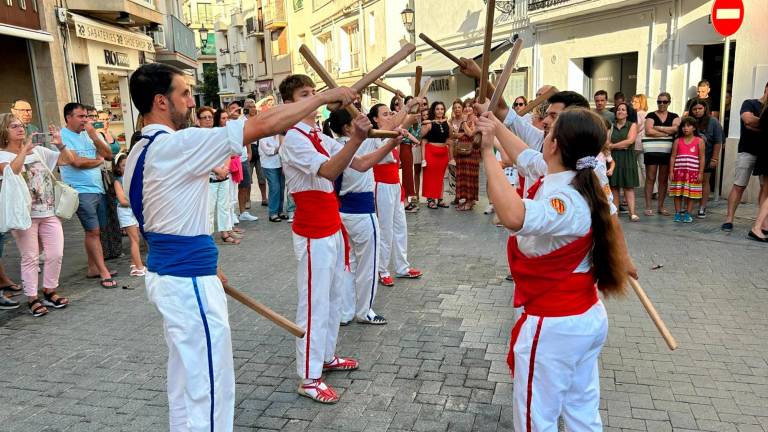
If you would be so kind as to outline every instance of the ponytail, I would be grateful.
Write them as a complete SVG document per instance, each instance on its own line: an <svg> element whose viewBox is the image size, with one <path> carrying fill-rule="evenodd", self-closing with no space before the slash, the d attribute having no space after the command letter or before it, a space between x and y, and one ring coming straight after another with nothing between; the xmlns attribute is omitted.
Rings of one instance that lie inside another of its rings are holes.
<svg viewBox="0 0 768 432"><path fill-rule="evenodd" d="M618 230L610 213L610 205L593 169L577 169L577 160L588 156L595 157L601 150L606 142L607 134L603 120L596 114L584 108L571 108L561 112L552 130L553 137L560 151L563 164L566 168L577 171L572 184L585 199L590 209L593 241L592 262L598 288L607 298L615 295L620 296L626 293L627 273L627 263L621 249Z"/></svg>

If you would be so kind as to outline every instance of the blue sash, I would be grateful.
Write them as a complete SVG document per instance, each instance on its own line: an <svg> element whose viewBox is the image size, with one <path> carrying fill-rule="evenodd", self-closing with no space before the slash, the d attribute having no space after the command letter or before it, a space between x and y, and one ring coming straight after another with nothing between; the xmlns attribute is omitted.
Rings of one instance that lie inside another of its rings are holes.
<svg viewBox="0 0 768 432"><path fill-rule="evenodd" d="M340 195L339 198L341 205L339 210L341 213L354 214L368 214L375 213L374 192L349 192L344 195Z"/></svg>
<svg viewBox="0 0 768 432"><path fill-rule="evenodd" d="M148 232L144 232L143 198L144 168L147 150L157 137L168 132L161 130L150 136L142 135L141 139L149 140L142 149L136 164L130 183L129 198L132 211L138 222L140 231L145 238L149 246L149 251L147 259L147 267L149 271L162 275L181 277L191 277L217 275L218 250L211 235L183 236Z"/></svg>

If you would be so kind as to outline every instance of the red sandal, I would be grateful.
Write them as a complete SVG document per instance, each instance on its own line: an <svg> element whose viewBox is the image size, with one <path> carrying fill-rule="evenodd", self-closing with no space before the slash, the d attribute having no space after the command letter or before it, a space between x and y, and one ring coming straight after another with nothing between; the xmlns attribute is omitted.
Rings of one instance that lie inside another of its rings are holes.
<svg viewBox="0 0 768 432"><path fill-rule="evenodd" d="M337 356L333 356L335 357L329 362L323 364L323 372L342 371L347 371L354 370L358 369L359 365L358 361L354 359L348 358L342 358Z"/></svg>
<svg viewBox="0 0 768 432"><path fill-rule="evenodd" d="M323 378L311 380L313 382L306 384L300 384L297 391L301 395L309 398L321 403L328 404L334 404L339 401L339 397L335 390L324 382Z"/></svg>

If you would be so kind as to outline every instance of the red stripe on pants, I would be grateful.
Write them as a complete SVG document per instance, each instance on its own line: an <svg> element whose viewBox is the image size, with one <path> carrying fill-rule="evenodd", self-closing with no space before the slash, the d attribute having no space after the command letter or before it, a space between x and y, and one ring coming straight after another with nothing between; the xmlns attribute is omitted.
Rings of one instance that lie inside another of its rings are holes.
<svg viewBox="0 0 768 432"><path fill-rule="evenodd" d="M311 321L312 317L311 308L312 302L311 298L312 292L312 285L311 281L312 275L311 266L311 240L307 237L307 255L308 269L307 273L308 299L307 325L305 337L306 339L305 358L305 378L309 378L310 372L310 351L311 329Z"/></svg>
<svg viewBox="0 0 768 432"><path fill-rule="evenodd" d="M425 198L432 199L441 199L443 195L443 181L449 160L449 152L447 146L439 146L428 143L424 147L424 158L427 164L423 171L422 190L422 194Z"/></svg>
<svg viewBox="0 0 768 432"><path fill-rule="evenodd" d="M535 335L532 344L529 367L529 372L527 390L527 431L532 432L531 404L532 402L533 384L534 374L535 358L537 347L544 317L539 317Z"/></svg>

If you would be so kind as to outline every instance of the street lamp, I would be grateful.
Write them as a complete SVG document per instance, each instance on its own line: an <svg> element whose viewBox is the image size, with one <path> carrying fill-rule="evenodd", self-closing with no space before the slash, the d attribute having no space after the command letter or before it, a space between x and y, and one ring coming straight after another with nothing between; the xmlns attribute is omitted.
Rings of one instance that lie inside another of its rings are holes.
<svg viewBox="0 0 768 432"><path fill-rule="evenodd" d="M209 32L207 28L203 27L198 30L202 49L206 48L208 41L208 34Z"/></svg>
<svg viewBox="0 0 768 432"><path fill-rule="evenodd" d="M409 32L413 32L415 28L414 21L414 10L407 6L401 13L402 21L405 27Z"/></svg>

